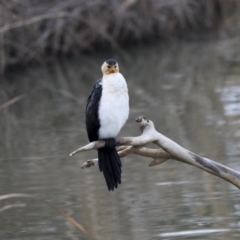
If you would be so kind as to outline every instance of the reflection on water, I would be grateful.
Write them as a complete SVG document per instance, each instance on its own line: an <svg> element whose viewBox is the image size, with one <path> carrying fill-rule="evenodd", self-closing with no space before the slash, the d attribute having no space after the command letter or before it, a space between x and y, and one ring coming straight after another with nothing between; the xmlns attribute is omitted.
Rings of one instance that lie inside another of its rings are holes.
<svg viewBox="0 0 240 240"><path fill-rule="evenodd" d="M230 116L240 115L240 87L239 85L235 85L233 86L228 86L224 88L219 90L220 96L221 94L221 99L224 105L225 115Z"/></svg>
<svg viewBox="0 0 240 240"><path fill-rule="evenodd" d="M0 113L0 150L0 194L13 193L26 193L35 194L59 206L76 219L89 230L94 239L239 239L240 214L239 199L240 195L238 189L224 181L188 165L172 161L150 168L146 167L151 160L133 155L123 160L123 169L122 184L118 190L111 193L107 191L103 178L97 167L84 170L79 169L85 160L96 156L96 152L88 152L69 158L68 153L87 142L84 120L84 113L87 96L94 82L101 76L100 67L104 59L110 57L100 54L93 57L85 57L40 67L29 67L23 71L15 71L7 75L8 83L4 82L4 87L14 96L25 93L27 97ZM131 115L120 135L139 135L139 130L133 119L142 114L153 120L158 130L187 148L201 155L206 156L240 171L239 161L240 157L240 63L237 59L240 53L239 39L232 39L231 44L231 58L227 57L228 51L221 47L224 42L184 43L174 43L158 46L144 47L140 46L123 55L113 55L120 63L121 70L128 82L130 93ZM15 207L6 211L0 215L0 239L86 239L75 228L47 206L33 200L25 199L11 199L0 202L0 208L15 203ZM2 103L7 100L6 94L1 90L0 99Z"/></svg>
<svg viewBox="0 0 240 240"><path fill-rule="evenodd" d="M214 233L229 232L231 230L229 229L203 229L199 230L185 231L178 232L164 233L158 235L161 237L177 237L182 236L186 237L190 235L195 236L201 235L205 235L209 234Z"/></svg>

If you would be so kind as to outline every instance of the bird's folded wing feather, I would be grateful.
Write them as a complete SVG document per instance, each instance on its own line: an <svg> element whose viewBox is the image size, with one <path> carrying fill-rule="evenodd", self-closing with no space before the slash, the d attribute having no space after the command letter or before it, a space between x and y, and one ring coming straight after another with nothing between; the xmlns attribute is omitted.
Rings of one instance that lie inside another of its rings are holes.
<svg viewBox="0 0 240 240"><path fill-rule="evenodd" d="M86 118L86 125L88 136L90 142L97 140L98 140L98 133L100 126L99 118L98 115L99 103L101 98L102 92L102 81L100 78L95 84L93 89L88 98L85 114Z"/></svg>

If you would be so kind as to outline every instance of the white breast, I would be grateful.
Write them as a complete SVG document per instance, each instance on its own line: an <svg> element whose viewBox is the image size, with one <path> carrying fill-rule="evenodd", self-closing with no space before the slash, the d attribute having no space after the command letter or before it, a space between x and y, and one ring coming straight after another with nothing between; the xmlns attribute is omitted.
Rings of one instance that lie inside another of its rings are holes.
<svg viewBox="0 0 240 240"><path fill-rule="evenodd" d="M121 73L113 73L115 74L104 75L102 81L102 94L99 107L99 118L100 122L99 137L101 139L111 138L115 138L118 134L125 123L128 117L129 113L129 101L128 90L126 82L124 78Z"/></svg>

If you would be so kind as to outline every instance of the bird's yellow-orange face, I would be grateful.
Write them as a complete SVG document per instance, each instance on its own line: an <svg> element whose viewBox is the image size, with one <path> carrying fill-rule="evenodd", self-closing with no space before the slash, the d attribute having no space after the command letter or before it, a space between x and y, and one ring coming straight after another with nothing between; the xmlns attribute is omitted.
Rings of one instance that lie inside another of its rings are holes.
<svg viewBox="0 0 240 240"><path fill-rule="evenodd" d="M103 73L103 75L106 75L119 72L119 67L117 62L113 59L109 59L105 61L102 66L101 69Z"/></svg>

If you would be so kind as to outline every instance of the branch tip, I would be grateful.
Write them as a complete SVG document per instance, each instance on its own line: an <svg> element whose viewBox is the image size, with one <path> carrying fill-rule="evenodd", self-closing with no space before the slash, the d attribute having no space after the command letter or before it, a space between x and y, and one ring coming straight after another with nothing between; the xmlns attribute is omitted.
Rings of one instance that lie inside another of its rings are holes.
<svg viewBox="0 0 240 240"><path fill-rule="evenodd" d="M89 168L93 166L97 165L98 161L98 159L90 159L92 160L87 160L86 163L85 161L81 167L81 169Z"/></svg>
<svg viewBox="0 0 240 240"><path fill-rule="evenodd" d="M138 123L140 123L144 120L146 120L146 117L142 115L138 117L134 120Z"/></svg>

